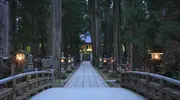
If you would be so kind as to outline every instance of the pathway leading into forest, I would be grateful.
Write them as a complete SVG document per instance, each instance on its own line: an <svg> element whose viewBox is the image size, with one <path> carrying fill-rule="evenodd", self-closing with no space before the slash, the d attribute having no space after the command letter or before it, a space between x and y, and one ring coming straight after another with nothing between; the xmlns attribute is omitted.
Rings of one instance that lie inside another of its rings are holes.
<svg viewBox="0 0 180 100"><path fill-rule="evenodd" d="M66 84L65 87L108 87L107 83L103 80L103 79L95 69L90 63L91 62L86 61L81 64L81 65L71 78Z"/></svg>

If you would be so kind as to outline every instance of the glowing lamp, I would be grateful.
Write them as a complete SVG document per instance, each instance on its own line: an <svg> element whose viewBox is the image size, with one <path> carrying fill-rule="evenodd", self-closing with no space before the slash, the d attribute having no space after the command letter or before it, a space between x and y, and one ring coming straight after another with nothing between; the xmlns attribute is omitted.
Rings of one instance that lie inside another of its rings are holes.
<svg viewBox="0 0 180 100"><path fill-rule="evenodd" d="M99 61L101 62L102 60L100 57Z"/></svg>
<svg viewBox="0 0 180 100"><path fill-rule="evenodd" d="M61 59L61 62L64 62L64 59Z"/></svg>
<svg viewBox="0 0 180 100"><path fill-rule="evenodd" d="M19 62L23 62L25 59L25 54L23 53L17 53L16 56L16 60Z"/></svg>
<svg viewBox="0 0 180 100"><path fill-rule="evenodd" d="M106 61L108 60L104 60L104 63L108 62Z"/></svg>
<svg viewBox="0 0 180 100"><path fill-rule="evenodd" d="M71 61L72 60L68 60L69 64Z"/></svg>
<svg viewBox="0 0 180 100"><path fill-rule="evenodd" d="M152 60L161 60L161 55L164 53L150 53L151 55Z"/></svg>

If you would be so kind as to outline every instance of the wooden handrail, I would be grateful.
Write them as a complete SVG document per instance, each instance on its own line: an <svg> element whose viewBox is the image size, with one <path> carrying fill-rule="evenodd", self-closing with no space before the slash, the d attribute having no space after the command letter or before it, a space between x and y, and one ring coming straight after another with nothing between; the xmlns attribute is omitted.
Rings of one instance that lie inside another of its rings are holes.
<svg viewBox="0 0 180 100"><path fill-rule="evenodd" d="M13 80L14 79L18 79L24 77L28 75L34 75L32 74L36 75L34 74L47 73L52 73L48 71L32 71L34 72L30 72L14 75L16 76L11 76L0 80L0 84L3 84Z"/></svg>
<svg viewBox="0 0 180 100"><path fill-rule="evenodd" d="M161 75L145 72L134 71L131 71L127 72L121 72L121 86L127 88L131 90L133 90L140 94L144 95L147 99L156 100L179 100L180 96L180 81L178 80L172 79Z"/></svg>
<svg viewBox="0 0 180 100"><path fill-rule="evenodd" d="M180 86L180 81L178 80L167 77L160 75L152 73L145 72L135 71L131 71L129 72L123 72L126 73L132 73L144 75L148 75L155 78L161 79L173 84Z"/></svg>
<svg viewBox="0 0 180 100"><path fill-rule="evenodd" d="M0 80L0 85L3 86L0 90L0 100L20 100L27 99L32 95L37 93L44 89L52 87L54 79L54 70L50 69L52 70L37 71L29 72L20 74L13 76L8 77ZM33 76L35 77L30 77Z"/></svg>

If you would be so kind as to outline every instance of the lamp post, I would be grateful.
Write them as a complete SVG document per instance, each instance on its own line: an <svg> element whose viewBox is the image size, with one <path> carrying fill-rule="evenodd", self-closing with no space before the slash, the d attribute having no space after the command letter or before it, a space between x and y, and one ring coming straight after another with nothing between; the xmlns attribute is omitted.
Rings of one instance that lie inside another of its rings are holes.
<svg viewBox="0 0 180 100"><path fill-rule="evenodd" d="M103 59L102 57L102 65L104 66L103 69L108 69L108 57L107 59L105 55Z"/></svg>
<svg viewBox="0 0 180 100"><path fill-rule="evenodd" d="M151 58L153 61L157 61L161 60L161 55L162 57L163 53L153 52L155 53L149 53L151 54Z"/></svg>
<svg viewBox="0 0 180 100"><path fill-rule="evenodd" d="M65 60L64 53L61 53L61 60L60 58L61 62L60 60L61 64L61 68L59 69L61 69L60 73L63 74L61 73L65 73L65 68L64 70L65 64Z"/></svg>
<svg viewBox="0 0 180 100"><path fill-rule="evenodd" d="M152 68L153 72L157 72L158 68L158 64L159 66L162 58L163 53L158 52L149 53L151 54L151 59L153 62L153 70ZM151 70L150 69L150 71L151 71Z"/></svg>
<svg viewBox="0 0 180 100"><path fill-rule="evenodd" d="M103 60L103 64L104 62L106 65L107 61L107 58L104 58Z"/></svg>
<svg viewBox="0 0 180 100"><path fill-rule="evenodd" d="M111 67L110 72L114 72L114 66L115 58L111 57L110 60Z"/></svg>
<svg viewBox="0 0 180 100"><path fill-rule="evenodd" d="M103 60L102 57L99 57L99 68L100 68L104 67L102 65Z"/></svg>
<svg viewBox="0 0 180 100"><path fill-rule="evenodd" d="M71 57L71 67L74 67L74 57Z"/></svg>
<svg viewBox="0 0 180 100"><path fill-rule="evenodd" d="M16 55L15 59L17 63L18 66L16 67L20 68L20 73L23 73L24 72L24 68L25 58L25 53L23 51L19 51Z"/></svg>
<svg viewBox="0 0 180 100"><path fill-rule="evenodd" d="M72 71L71 66L71 58L69 54L68 61L68 65L67 72L71 72Z"/></svg>

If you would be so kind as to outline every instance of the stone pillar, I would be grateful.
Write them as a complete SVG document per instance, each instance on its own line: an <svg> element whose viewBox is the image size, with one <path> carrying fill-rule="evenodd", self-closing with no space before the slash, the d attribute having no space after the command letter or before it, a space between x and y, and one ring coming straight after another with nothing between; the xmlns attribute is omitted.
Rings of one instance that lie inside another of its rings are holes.
<svg viewBox="0 0 180 100"><path fill-rule="evenodd" d="M30 53L30 55L28 55L28 60L27 58L28 62L28 68L33 68L33 57Z"/></svg>

